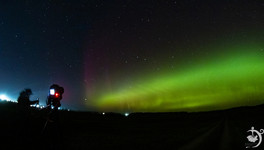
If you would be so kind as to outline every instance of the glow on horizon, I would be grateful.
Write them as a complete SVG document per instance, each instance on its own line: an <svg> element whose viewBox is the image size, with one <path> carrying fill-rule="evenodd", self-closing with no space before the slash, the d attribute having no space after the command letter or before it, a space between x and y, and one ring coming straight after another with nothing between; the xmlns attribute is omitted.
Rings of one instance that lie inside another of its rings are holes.
<svg viewBox="0 0 264 150"><path fill-rule="evenodd" d="M113 89L115 90L111 92L102 94L103 95L97 97L94 104L99 110L141 112L193 111L203 111L223 109L228 108L247 105L253 105L262 104L264 101L264 62L263 55L248 53L249 54L238 55L234 55L221 59L208 62L205 64L199 65L193 68L186 69L179 73L167 73L163 75L158 75L154 78L145 78L138 82L135 82L132 86Z"/></svg>
<svg viewBox="0 0 264 150"><path fill-rule="evenodd" d="M4 94L1 94L0 97L1 100L10 100L10 98Z"/></svg>

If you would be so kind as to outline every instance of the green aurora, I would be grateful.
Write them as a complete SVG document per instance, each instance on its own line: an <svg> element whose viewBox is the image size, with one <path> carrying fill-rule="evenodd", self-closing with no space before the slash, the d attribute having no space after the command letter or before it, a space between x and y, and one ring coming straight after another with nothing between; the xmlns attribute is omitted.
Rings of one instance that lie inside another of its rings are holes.
<svg viewBox="0 0 264 150"><path fill-rule="evenodd" d="M110 92L102 94L96 98L94 105L101 111L111 111L113 110L123 112L168 112L185 111L189 112L217 110L241 106L256 105L264 103L264 68L263 49L257 49L257 52L247 51L234 52L231 54L208 59L201 61L192 67L187 67L183 70L179 72L169 72L145 77L140 80L135 81L132 85L119 87L114 89Z"/></svg>

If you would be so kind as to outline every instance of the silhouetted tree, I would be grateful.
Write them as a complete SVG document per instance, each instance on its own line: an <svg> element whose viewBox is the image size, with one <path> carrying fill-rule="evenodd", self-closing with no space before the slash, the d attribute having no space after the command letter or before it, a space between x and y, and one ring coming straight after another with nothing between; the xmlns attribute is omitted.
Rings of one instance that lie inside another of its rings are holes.
<svg viewBox="0 0 264 150"><path fill-rule="evenodd" d="M39 103L39 100L30 101L30 96L33 94L31 90L32 89L26 89L22 91L21 91L19 96L17 100L18 104L17 103L18 109L18 138L17 136L18 143L19 145L24 148L29 147L33 139L32 140L32 135L31 130L32 132L31 114L31 110L30 105Z"/></svg>

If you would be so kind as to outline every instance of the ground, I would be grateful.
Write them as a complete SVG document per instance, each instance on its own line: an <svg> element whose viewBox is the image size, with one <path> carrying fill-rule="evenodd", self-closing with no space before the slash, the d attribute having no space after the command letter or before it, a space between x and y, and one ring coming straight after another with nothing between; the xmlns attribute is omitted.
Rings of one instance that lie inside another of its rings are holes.
<svg viewBox="0 0 264 150"><path fill-rule="evenodd" d="M217 149L221 150L234 149L244 149L247 142L247 137L252 133L248 132L252 126L259 131L264 128L264 123L262 117L264 109L263 105L247 107L242 107L218 111L190 113L179 112L171 113L133 113L126 117L122 114L112 113L106 113L105 115L95 112L60 111L60 121L56 130L51 130L52 123L48 123L44 131L43 129L46 121L45 116L45 111L36 109L32 109L31 124L31 128L26 136L19 136L18 118L18 114L15 103L6 103L0 103L1 127L2 131L1 136L1 147L23 147L35 149L51 149L55 147L62 149L127 149L177 149L181 150L204 149ZM258 148L264 148L263 142ZM23 144L18 139L22 137Z"/></svg>

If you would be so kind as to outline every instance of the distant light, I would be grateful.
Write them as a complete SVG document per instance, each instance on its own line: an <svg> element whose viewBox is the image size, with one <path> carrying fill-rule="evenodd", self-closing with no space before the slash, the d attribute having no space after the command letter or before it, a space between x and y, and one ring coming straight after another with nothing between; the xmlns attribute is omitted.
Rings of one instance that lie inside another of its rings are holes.
<svg viewBox="0 0 264 150"><path fill-rule="evenodd" d="M67 110L70 111L70 109Z"/></svg>
<svg viewBox="0 0 264 150"><path fill-rule="evenodd" d="M102 115L105 115L105 112L103 112Z"/></svg>
<svg viewBox="0 0 264 150"><path fill-rule="evenodd" d="M35 106L38 108L41 106L37 105Z"/></svg>
<svg viewBox="0 0 264 150"><path fill-rule="evenodd" d="M54 95L55 93L55 89L50 89L50 95Z"/></svg>
<svg viewBox="0 0 264 150"><path fill-rule="evenodd" d="M128 115L129 117L129 113L128 113L123 114L127 117Z"/></svg>
<svg viewBox="0 0 264 150"><path fill-rule="evenodd" d="M9 99L6 95L2 94L1 96L0 94L0 99L3 100L8 100Z"/></svg>

